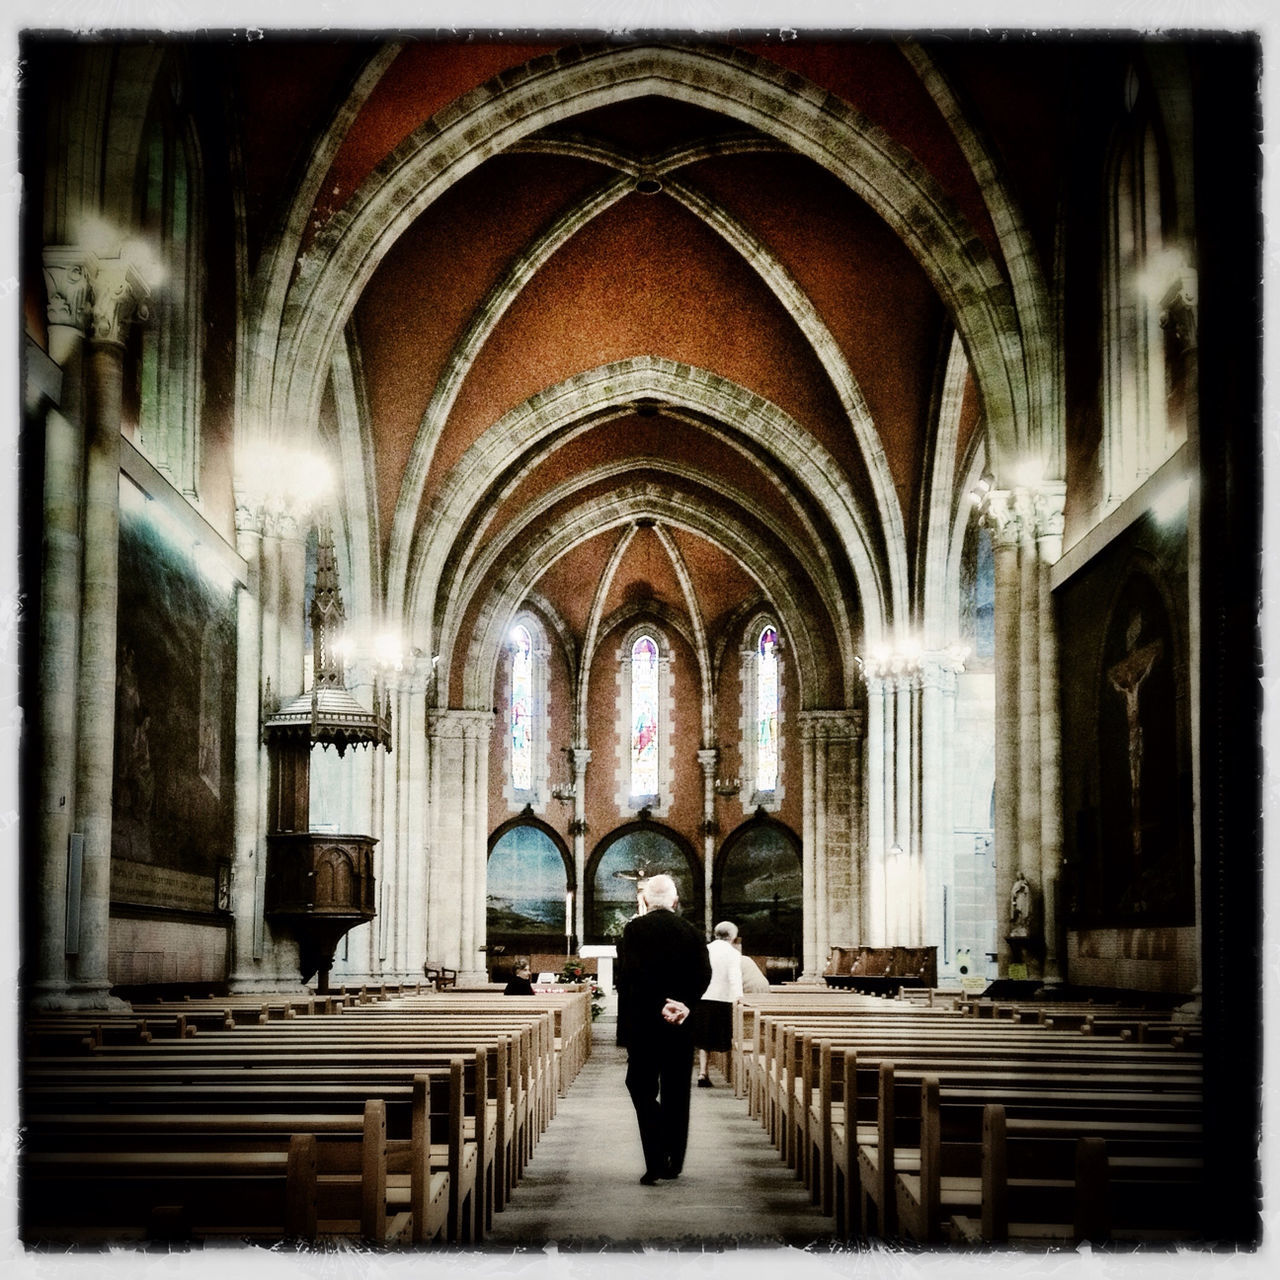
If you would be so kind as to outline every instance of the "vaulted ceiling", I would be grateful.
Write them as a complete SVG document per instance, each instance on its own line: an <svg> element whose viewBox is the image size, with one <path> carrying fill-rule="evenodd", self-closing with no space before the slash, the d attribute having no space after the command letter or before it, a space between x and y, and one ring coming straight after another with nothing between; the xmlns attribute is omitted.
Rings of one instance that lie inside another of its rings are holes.
<svg viewBox="0 0 1280 1280"><path fill-rule="evenodd" d="M535 601L575 647L627 602L648 600L685 617L711 644L751 601L769 600L798 646L808 706L840 704L851 685L850 652L922 613L926 559L944 554L982 429L1012 441L1037 416L1028 373L1054 215L1052 152L1062 51L1053 42L904 44L882 39L672 47L290 40L238 47L226 62L244 119L245 240L256 290L256 345L273 356L259 401L277 423L315 417L343 462L348 531L388 616L444 660L456 691L522 601Z"/></svg>

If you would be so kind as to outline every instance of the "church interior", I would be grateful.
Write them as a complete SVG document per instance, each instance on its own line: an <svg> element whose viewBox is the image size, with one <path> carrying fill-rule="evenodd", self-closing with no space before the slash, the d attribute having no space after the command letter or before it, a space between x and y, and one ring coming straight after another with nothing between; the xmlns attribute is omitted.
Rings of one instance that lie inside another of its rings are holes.
<svg viewBox="0 0 1280 1280"><path fill-rule="evenodd" d="M606 962L649 874L674 876L682 914L706 934L728 918L777 999L845 991L1140 1006L1203 1028L1203 1238L1256 1245L1262 965L1258 614L1261 554L1259 46L1251 36L915 35L636 37L265 32L250 36L22 34L20 139L22 754L20 1003L24 1025L121 1019L161 1002L439 986L485 994L526 961L535 975L608 974Z"/></svg>

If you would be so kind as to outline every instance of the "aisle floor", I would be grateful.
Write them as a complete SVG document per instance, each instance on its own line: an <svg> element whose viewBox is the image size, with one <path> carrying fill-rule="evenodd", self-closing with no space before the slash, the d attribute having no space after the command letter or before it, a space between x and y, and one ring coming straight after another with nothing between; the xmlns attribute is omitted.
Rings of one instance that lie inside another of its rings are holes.
<svg viewBox="0 0 1280 1280"><path fill-rule="evenodd" d="M624 1084L626 1053L616 1045L616 1023L604 1017L595 1023L592 1056L560 1104L508 1206L496 1216L485 1246L497 1249L540 1248L551 1242L570 1249L629 1248L658 1245L690 1250L723 1250L777 1246L831 1248L835 1221L810 1203L808 1190L780 1158L765 1132L717 1071L712 1089L693 1088L689 1146L681 1178L646 1188L638 1183L644 1167L634 1112Z"/></svg>

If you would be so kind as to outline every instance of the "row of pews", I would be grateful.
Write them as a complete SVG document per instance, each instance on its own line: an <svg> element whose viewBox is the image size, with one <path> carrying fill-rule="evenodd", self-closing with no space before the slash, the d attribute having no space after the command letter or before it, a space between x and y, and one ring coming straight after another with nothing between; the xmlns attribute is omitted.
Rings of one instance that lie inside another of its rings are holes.
<svg viewBox="0 0 1280 1280"><path fill-rule="evenodd" d="M589 991L571 989L516 999L485 991L399 987L350 990L323 997L281 995L139 1003L123 1014L50 1013L31 1016L24 1025L19 1163L21 1236L30 1247L101 1246L133 1241L360 1241L373 1246L479 1243L509 1200L541 1134L591 1051Z"/></svg>
<svg viewBox="0 0 1280 1280"><path fill-rule="evenodd" d="M1026 1002L998 1006L970 999L888 1000L842 992L795 988L743 997L736 1009L733 1086L825 1213L834 1213L840 1238L898 1240L930 1245L1070 1246L1080 1242L1173 1245L1203 1239L1203 1074L1198 1025L1147 1009Z"/></svg>

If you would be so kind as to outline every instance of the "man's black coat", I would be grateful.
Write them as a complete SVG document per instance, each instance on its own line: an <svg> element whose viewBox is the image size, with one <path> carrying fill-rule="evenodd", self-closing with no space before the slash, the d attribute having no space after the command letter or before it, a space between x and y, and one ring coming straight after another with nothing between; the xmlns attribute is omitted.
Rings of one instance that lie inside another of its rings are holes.
<svg viewBox="0 0 1280 1280"><path fill-rule="evenodd" d="M628 1049L626 1085L635 1107L648 1178L679 1176L687 1144L693 1052L692 1017L677 1025L664 1021L661 1011L667 999L677 999L693 1010L710 981L711 969L706 943L697 928L668 910L655 909L630 921L624 930L619 955L619 1039Z"/></svg>

